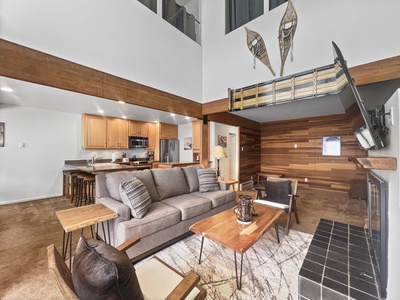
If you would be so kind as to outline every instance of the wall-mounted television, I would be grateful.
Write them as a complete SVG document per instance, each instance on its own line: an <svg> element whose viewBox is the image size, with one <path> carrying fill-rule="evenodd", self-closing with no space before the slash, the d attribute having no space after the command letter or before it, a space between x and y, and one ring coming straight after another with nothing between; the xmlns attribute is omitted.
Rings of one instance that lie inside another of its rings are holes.
<svg viewBox="0 0 400 300"><path fill-rule="evenodd" d="M386 137L388 133L388 129L385 125L384 116L385 115L384 106L379 106L371 113L367 110L363 101L361 98L348 69L346 62L340 50L336 44L332 42L335 54L337 55L336 59L340 64L347 79L348 83L344 90L339 93L339 95L344 105L348 105L350 103L355 101L359 109L363 120L363 124L354 130L354 133L361 146L365 149L379 149L387 146Z"/></svg>

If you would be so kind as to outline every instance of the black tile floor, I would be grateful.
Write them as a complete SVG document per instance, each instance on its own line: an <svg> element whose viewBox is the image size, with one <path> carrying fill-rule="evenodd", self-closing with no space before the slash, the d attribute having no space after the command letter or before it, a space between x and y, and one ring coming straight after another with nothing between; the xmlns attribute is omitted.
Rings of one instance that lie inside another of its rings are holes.
<svg viewBox="0 0 400 300"><path fill-rule="evenodd" d="M372 261L370 256L366 232L363 228L350 225L325 219L321 219L299 273L299 299L304 300L324 299L343 300L355 299L366 300L375 300L379 299L378 288L375 282Z"/></svg>

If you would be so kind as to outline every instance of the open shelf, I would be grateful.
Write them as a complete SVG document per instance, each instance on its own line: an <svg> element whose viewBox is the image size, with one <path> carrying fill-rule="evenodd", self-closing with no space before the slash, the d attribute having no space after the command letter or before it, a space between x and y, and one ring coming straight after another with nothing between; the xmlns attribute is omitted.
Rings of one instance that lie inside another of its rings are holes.
<svg viewBox="0 0 400 300"><path fill-rule="evenodd" d="M357 167L365 169L389 170L397 170L397 159L394 157L358 157L360 158L349 156L349 161L352 161Z"/></svg>

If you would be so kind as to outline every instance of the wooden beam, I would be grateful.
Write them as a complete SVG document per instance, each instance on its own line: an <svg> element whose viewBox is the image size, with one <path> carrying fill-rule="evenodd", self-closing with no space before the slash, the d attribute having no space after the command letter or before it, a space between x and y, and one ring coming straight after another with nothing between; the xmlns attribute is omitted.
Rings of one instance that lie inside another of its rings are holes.
<svg viewBox="0 0 400 300"><path fill-rule="evenodd" d="M215 122L229 125L234 126L238 126L248 128L258 132L261 130L260 123L239 116L226 112L222 112L217 114L212 114L208 116L208 120L211 121Z"/></svg>
<svg viewBox="0 0 400 300"><path fill-rule="evenodd" d="M349 69L350 73L354 79L357 86L375 83L400 78L400 55L395 57L385 59L369 63L353 67Z"/></svg>
<svg viewBox="0 0 400 300"><path fill-rule="evenodd" d="M164 111L171 112L196 118L202 118L202 105L194 101L159 90L100 71L35 50L1 39L0 40L0 76L2 76L52 87L71 91L116 101L122 100L131 104Z"/></svg>
<svg viewBox="0 0 400 300"><path fill-rule="evenodd" d="M202 107L202 111L203 115L208 115L223 112L227 112L228 110L228 98L223 98L225 99L216 100L211 102L205 103L204 103Z"/></svg>

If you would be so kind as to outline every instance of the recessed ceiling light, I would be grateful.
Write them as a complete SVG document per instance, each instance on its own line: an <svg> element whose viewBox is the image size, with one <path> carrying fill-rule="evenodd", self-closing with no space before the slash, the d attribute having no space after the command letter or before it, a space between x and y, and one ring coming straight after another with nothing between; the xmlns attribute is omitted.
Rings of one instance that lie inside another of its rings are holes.
<svg viewBox="0 0 400 300"><path fill-rule="evenodd" d="M173 113L171 113L170 116L172 116L172 117L176 115Z"/></svg>
<svg viewBox="0 0 400 300"><path fill-rule="evenodd" d="M1 89L0 87L1 91L8 92L14 92L12 91L14 90L9 87L1 87Z"/></svg>
<svg viewBox="0 0 400 300"><path fill-rule="evenodd" d="M128 118L126 116L122 116L123 120L124 119Z"/></svg>
<svg viewBox="0 0 400 300"><path fill-rule="evenodd" d="M104 110L100 110L102 109L98 110L98 113L104 113Z"/></svg>
<svg viewBox="0 0 400 300"><path fill-rule="evenodd" d="M155 119L154 123L158 123L157 119L156 121Z"/></svg>
<svg viewBox="0 0 400 300"><path fill-rule="evenodd" d="M125 104L125 102L120 100L119 102L118 100L118 103L123 104Z"/></svg>
<svg viewBox="0 0 400 300"><path fill-rule="evenodd" d="M187 119L187 120L191 118L187 116L184 118Z"/></svg>

